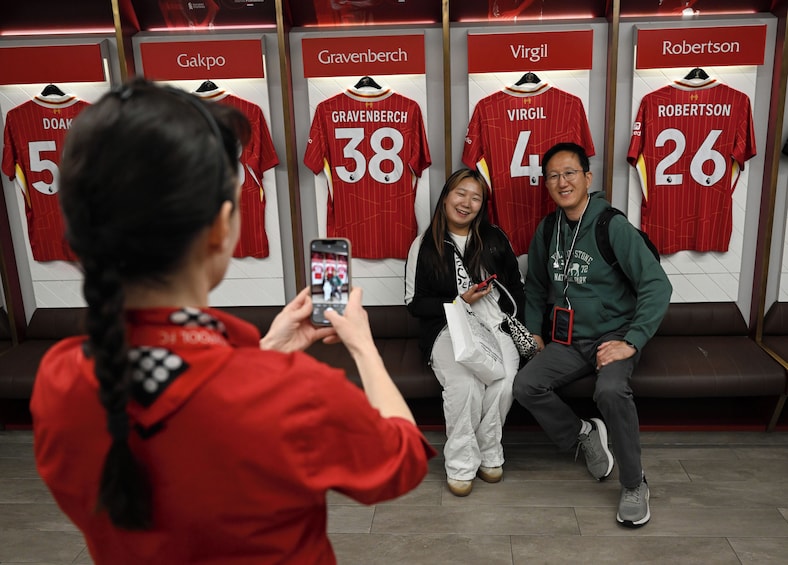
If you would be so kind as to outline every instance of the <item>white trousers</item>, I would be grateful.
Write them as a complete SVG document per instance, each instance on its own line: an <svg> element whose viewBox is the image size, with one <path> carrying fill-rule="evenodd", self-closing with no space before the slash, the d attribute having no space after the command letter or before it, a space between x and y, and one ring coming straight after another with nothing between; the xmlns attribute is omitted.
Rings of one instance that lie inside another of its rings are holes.
<svg viewBox="0 0 788 565"><path fill-rule="evenodd" d="M445 466L448 479L469 480L474 478L480 465L487 467L503 466L502 428L513 401L512 389L519 362L519 355L510 337L499 329L494 332L502 348L506 377L498 380L487 386L468 369L455 361L449 330L445 327L434 342L430 364L443 390L442 395L447 437L444 448Z"/></svg>

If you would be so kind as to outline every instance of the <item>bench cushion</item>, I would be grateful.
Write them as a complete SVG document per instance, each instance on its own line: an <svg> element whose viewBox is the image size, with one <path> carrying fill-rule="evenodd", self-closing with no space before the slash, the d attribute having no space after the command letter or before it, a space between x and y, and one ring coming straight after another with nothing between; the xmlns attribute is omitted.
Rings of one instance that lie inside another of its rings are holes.
<svg viewBox="0 0 788 565"><path fill-rule="evenodd" d="M734 302L715 304L672 304L655 337L646 346L633 376L632 387L636 396L672 398L759 396L781 395L786 391L786 370L747 336L747 326ZM419 322L407 313L405 306L374 306L367 309L377 347L393 379L406 398L440 398L441 388L431 369L422 359L418 346ZM84 308L37 309L29 325L26 341L4 352L0 348L0 398L29 398L38 364L44 352L62 337L83 333ZM351 381L360 384L356 367L344 346L316 343L307 352L327 364L344 369ZM250 322L265 332L281 308L277 306L251 307L223 307L227 312ZM594 379L590 375L564 388L562 392L568 396L589 396L593 395ZM783 348L788 359L788 335L775 344L775 349Z"/></svg>
<svg viewBox="0 0 788 565"><path fill-rule="evenodd" d="M752 340L745 336L656 336L644 348L640 361L633 374L631 385L636 397L682 398L757 396L774 396L782 394L786 387L786 371ZM586 377L562 390L568 396L588 396L593 394L594 378Z"/></svg>
<svg viewBox="0 0 788 565"><path fill-rule="evenodd" d="M46 351L59 340L39 340L28 340L11 348L0 355L0 398L15 399L29 399L31 396L36 373L41 359Z"/></svg>
<svg viewBox="0 0 788 565"><path fill-rule="evenodd" d="M13 342L12 339L11 326L8 314L4 308L0 308L0 354L11 348Z"/></svg>
<svg viewBox="0 0 788 565"><path fill-rule="evenodd" d="M442 389L429 366L425 363L420 352L417 339L413 338L406 339L398 338L380 339L376 337L375 342L385 365L402 395L407 398L431 398L440 397ZM306 352L323 362L335 367L343 369L351 380L360 386L360 379L356 366L347 350L342 344L328 345L321 343L315 343Z"/></svg>

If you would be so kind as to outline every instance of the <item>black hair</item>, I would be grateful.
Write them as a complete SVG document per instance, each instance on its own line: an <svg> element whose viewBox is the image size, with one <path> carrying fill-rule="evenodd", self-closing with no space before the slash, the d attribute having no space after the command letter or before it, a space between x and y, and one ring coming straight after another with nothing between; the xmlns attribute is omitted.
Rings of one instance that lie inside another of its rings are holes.
<svg viewBox="0 0 788 565"><path fill-rule="evenodd" d="M151 492L144 469L137 463L128 443L130 428L127 410L129 377L124 312L124 284L131 283L161 284L179 267L195 238L213 222L224 202L236 204L237 164L242 144L248 140L250 128L244 114L230 107L204 101L182 90L158 85L136 78L83 110L73 123L66 138L60 164L59 197L65 219L67 241L80 259L84 275L83 291L87 305L87 352L94 357L100 400L107 413L107 425L112 441L104 464L99 491L97 510L106 510L113 524L124 529L146 529L152 526Z"/></svg>
<svg viewBox="0 0 788 565"><path fill-rule="evenodd" d="M482 204L476 217L472 220L469 230L469 236L463 259L470 276L477 281L481 281L483 244L480 230L483 225L489 224L488 213L488 205L490 193L489 186L484 176L478 171L466 168L462 168L452 173L447 180L442 189L430 223L430 237L425 239L432 256L428 259L433 268L445 272L447 264L444 260L444 242L449 236L448 226L444 203L450 192L464 180L469 178L478 182L482 190Z"/></svg>
<svg viewBox="0 0 788 565"><path fill-rule="evenodd" d="M590 163L588 155L583 147L573 142L562 142L553 146L546 151L542 158L542 174L545 179L547 175L546 167L549 161L559 152L569 152L575 154L578 158L583 172L590 172Z"/></svg>

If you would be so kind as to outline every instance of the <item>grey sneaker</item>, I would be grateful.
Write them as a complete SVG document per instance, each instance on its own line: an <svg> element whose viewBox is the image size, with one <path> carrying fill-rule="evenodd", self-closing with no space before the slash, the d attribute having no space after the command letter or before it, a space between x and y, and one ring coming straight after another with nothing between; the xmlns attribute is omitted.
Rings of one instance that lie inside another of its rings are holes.
<svg viewBox="0 0 788 565"><path fill-rule="evenodd" d="M649 498L650 494L645 476L639 486L632 488L622 488L619 506L616 521L626 527L637 528L646 524L650 519Z"/></svg>
<svg viewBox="0 0 788 565"><path fill-rule="evenodd" d="M606 479L610 474L614 465L614 459L608 447L608 439L606 426L599 418L592 418L590 421L592 428L588 434L581 434L579 437L578 450L583 449L587 467L591 475L599 481ZM577 457L577 451L575 457Z"/></svg>

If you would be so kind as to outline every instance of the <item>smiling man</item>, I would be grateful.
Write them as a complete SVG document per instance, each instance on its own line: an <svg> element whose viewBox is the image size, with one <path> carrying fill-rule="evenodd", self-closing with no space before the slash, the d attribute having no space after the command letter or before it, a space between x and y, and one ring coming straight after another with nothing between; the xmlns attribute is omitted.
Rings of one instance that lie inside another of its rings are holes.
<svg viewBox="0 0 788 565"><path fill-rule="evenodd" d="M560 143L547 151L541 162L548 192L557 205L554 222L541 221L529 247L525 305L526 325L534 332L541 332L550 297L555 299L550 314L550 335L535 335L541 351L516 376L513 389L514 397L531 412L550 438L563 450L582 448L590 475L601 481L608 477L614 466L614 453L619 465L619 479L622 486L616 521L626 527L641 527L650 520L649 491L641 464L638 416L630 386L630 377L643 348L656 331L669 305L672 288L662 267L634 226L621 214L612 216L608 226L610 243L619 267L610 266L600 253L595 234L598 217L610 207L602 192L589 194L593 176L589 169L589 159L583 148L573 143ZM557 393L561 387L591 373L596 373L594 400L603 418L580 419ZM613 451L608 446L608 427Z"/></svg>

